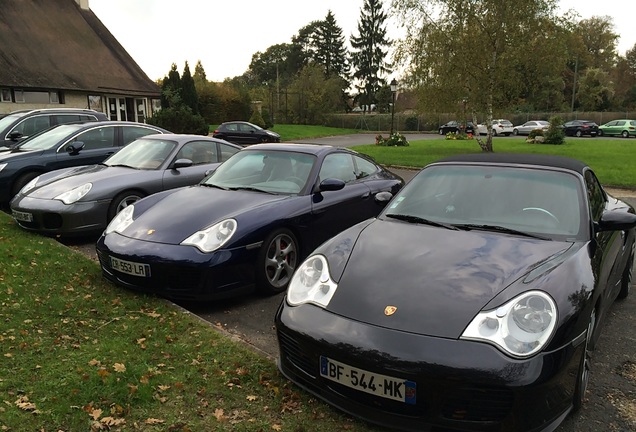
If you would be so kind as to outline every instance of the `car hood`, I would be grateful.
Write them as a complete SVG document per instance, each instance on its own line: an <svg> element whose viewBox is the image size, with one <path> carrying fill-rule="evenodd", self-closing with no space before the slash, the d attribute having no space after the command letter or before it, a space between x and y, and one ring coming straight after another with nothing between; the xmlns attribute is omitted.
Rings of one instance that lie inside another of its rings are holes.
<svg viewBox="0 0 636 432"><path fill-rule="evenodd" d="M285 195L276 195L247 191L235 191L199 186L180 188L164 195L161 200L155 203L145 210L122 234L131 238L153 242L171 244L178 244L197 231L208 227L227 218L238 218L246 212L257 212L291 198ZM238 233L240 235L241 225L239 220ZM263 215L259 218L264 219L267 215Z"/></svg>
<svg viewBox="0 0 636 432"><path fill-rule="evenodd" d="M97 183L102 182L106 184L111 183L114 178L117 178L117 184L134 184L141 171L135 169L122 167L111 167L104 165L89 165L52 171L41 176L37 188L28 193L30 197L42 199L51 199L63 193L90 182L94 188ZM125 178L131 178L128 183Z"/></svg>
<svg viewBox="0 0 636 432"><path fill-rule="evenodd" d="M336 291L327 308L331 312L362 322L403 331L432 336L457 339L472 319L501 291L536 267L556 258L571 247L572 243L541 240L481 231L457 231L391 221L377 220L361 232L354 246ZM389 305L398 309L391 316L386 315L385 310Z"/></svg>
<svg viewBox="0 0 636 432"><path fill-rule="evenodd" d="M45 150L23 150L17 149L3 148L0 152L0 163L10 162L13 160L20 160L26 157L32 157L41 154Z"/></svg>

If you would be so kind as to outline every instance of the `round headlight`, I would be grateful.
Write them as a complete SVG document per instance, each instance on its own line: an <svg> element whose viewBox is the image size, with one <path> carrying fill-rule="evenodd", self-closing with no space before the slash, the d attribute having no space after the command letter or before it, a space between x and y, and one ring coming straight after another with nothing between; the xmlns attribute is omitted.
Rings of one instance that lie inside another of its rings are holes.
<svg viewBox="0 0 636 432"><path fill-rule="evenodd" d="M181 244L194 246L205 253L209 253L218 249L228 242L237 229L237 222L233 219L226 219L208 228L196 232L184 240Z"/></svg>

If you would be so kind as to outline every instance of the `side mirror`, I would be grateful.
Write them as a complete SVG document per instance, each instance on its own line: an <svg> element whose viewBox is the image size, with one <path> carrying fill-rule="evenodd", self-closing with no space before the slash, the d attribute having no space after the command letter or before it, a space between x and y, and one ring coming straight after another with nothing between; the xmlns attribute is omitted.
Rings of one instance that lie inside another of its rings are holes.
<svg viewBox="0 0 636 432"><path fill-rule="evenodd" d="M378 204L382 206L386 206L387 203L393 198L393 194L389 192L385 191L376 194L374 198L374 201Z"/></svg>
<svg viewBox="0 0 636 432"><path fill-rule="evenodd" d="M17 141L25 137L24 136L22 133L21 133L17 131L14 131L9 134L8 133L8 138L13 141Z"/></svg>
<svg viewBox="0 0 636 432"><path fill-rule="evenodd" d="M193 165L193 161L189 159L183 158L181 159L179 159L174 162L173 169L177 169L185 167L189 167Z"/></svg>
<svg viewBox="0 0 636 432"><path fill-rule="evenodd" d="M66 147L66 151L71 155L77 155L83 149L85 145L84 142L79 141L75 141L74 143Z"/></svg>
<svg viewBox="0 0 636 432"><path fill-rule="evenodd" d="M599 222L594 224L597 232L608 231L616 231L632 229L636 227L636 214L630 213L620 210L616 210L612 211L607 211L603 213Z"/></svg>
<svg viewBox="0 0 636 432"><path fill-rule="evenodd" d="M343 189L345 186L345 182L339 179L331 178L327 178L320 183L318 187L318 191L335 191Z"/></svg>

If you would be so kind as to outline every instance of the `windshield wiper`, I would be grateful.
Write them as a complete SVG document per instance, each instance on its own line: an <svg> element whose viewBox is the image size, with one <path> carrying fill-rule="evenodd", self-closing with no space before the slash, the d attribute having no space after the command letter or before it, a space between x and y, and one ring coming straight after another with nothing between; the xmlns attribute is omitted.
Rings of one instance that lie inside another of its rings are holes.
<svg viewBox="0 0 636 432"><path fill-rule="evenodd" d="M216 188L224 190L228 190L228 188L226 187L221 186L217 184L211 183L201 183L198 185L212 188Z"/></svg>
<svg viewBox="0 0 636 432"><path fill-rule="evenodd" d="M408 222L413 223L430 225L432 226L445 228L451 230L460 230L453 225L430 220L418 216L402 214L387 214L384 216L388 217Z"/></svg>
<svg viewBox="0 0 636 432"><path fill-rule="evenodd" d="M111 165L107 165L107 166L112 167L123 167L127 168L136 169L138 170L139 168L124 164L115 164Z"/></svg>
<svg viewBox="0 0 636 432"><path fill-rule="evenodd" d="M276 193L264 190L259 188L248 186L240 186L238 187L232 187L228 189L233 190L242 190L258 192L276 195Z"/></svg>
<svg viewBox="0 0 636 432"><path fill-rule="evenodd" d="M474 229L479 230L488 231L505 233L539 239L544 240L553 240L547 237L510 228L502 226L497 225L477 224L458 224L454 225L460 229L470 230Z"/></svg>

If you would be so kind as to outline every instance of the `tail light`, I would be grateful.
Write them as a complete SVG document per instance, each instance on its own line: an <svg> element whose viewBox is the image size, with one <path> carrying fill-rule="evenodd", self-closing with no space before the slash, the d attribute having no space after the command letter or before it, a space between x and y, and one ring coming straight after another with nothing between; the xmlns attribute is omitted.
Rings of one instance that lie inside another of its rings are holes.
<svg viewBox="0 0 636 432"><path fill-rule="evenodd" d="M219 133L219 129L216 129L212 132L215 133Z"/></svg>

